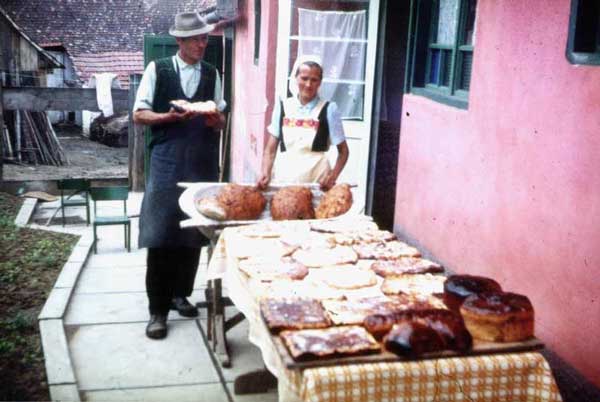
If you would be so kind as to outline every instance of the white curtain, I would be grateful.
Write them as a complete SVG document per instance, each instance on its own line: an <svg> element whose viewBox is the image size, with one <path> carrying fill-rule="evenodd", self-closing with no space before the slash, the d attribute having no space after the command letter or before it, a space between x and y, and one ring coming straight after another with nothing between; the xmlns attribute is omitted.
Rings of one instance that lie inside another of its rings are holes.
<svg viewBox="0 0 600 402"><path fill-rule="evenodd" d="M366 11L345 12L333 11L319 11L299 8L299 25L298 56L307 55L320 55L323 61L324 78L320 91L322 97L336 102L343 118L363 119L363 109L367 26Z"/></svg>

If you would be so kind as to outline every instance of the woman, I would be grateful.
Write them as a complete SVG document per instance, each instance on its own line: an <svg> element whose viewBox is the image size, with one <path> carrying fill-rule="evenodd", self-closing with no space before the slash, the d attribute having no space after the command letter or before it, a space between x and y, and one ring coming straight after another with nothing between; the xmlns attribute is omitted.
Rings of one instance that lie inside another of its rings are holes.
<svg viewBox="0 0 600 402"><path fill-rule="evenodd" d="M340 115L336 104L321 99L318 94L324 73L319 60L314 56L304 56L296 61L292 73L294 79L290 80L290 90L294 96L276 104L273 112L271 124L268 129L270 134L263 155L261 176L256 185L263 190L271 180L283 183L305 183L318 182L323 190L327 190L335 184L348 159L349 151L344 134ZM335 166L331 169L326 153L332 143L338 148L338 154ZM279 154L275 157L279 145Z"/></svg>

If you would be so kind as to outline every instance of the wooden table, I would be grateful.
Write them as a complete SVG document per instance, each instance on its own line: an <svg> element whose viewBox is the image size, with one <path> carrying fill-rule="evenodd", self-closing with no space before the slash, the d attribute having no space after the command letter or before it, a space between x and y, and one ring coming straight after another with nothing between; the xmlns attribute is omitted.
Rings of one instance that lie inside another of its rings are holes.
<svg viewBox="0 0 600 402"><path fill-rule="evenodd" d="M235 249L236 245L230 235L236 228L226 228L215 246L209 269L213 276L221 274L226 282L232 302L245 315L249 323L249 340L260 348L265 366L278 378L279 400L286 402L311 401L317 402L394 400L417 401L445 400L496 401L525 401L556 402L562 400L548 364L539 352L530 352L441 358L417 361L395 361L340 365L299 369L291 368L262 320L256 295L258 287L237 269L237 261L227 257L227 249Z"/></svg>

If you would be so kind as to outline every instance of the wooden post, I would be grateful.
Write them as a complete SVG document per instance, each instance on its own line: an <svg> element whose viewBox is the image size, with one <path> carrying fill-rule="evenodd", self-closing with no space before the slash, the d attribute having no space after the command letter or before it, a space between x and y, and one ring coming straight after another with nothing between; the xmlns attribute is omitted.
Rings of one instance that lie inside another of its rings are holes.
<svg viewBox="0 0 600 402"><path fill-rule="evenodd" d="M144 148L145 146L143 134L143 126L133 123L133 108L138 87L142 76L138 74L130 74L129 102L129 107L128 105L129 115L128 142L129 148L129 179L131 190L137 192L144 191L145 187L144 172Z"/></svg>

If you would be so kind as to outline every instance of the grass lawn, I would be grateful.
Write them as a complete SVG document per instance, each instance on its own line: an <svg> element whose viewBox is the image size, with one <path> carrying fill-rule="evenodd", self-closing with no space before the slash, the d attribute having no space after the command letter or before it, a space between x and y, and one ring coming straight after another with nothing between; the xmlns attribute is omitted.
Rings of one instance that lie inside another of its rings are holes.
<svg viewBox="0 0 600 402"><path fill-rule="evenodd" d="M78 236L16 227L13 223L23 200L0 191L0 400L49 400L49 395L37 318L62 267L68 258L74 245L78 241Z"/></svg>

